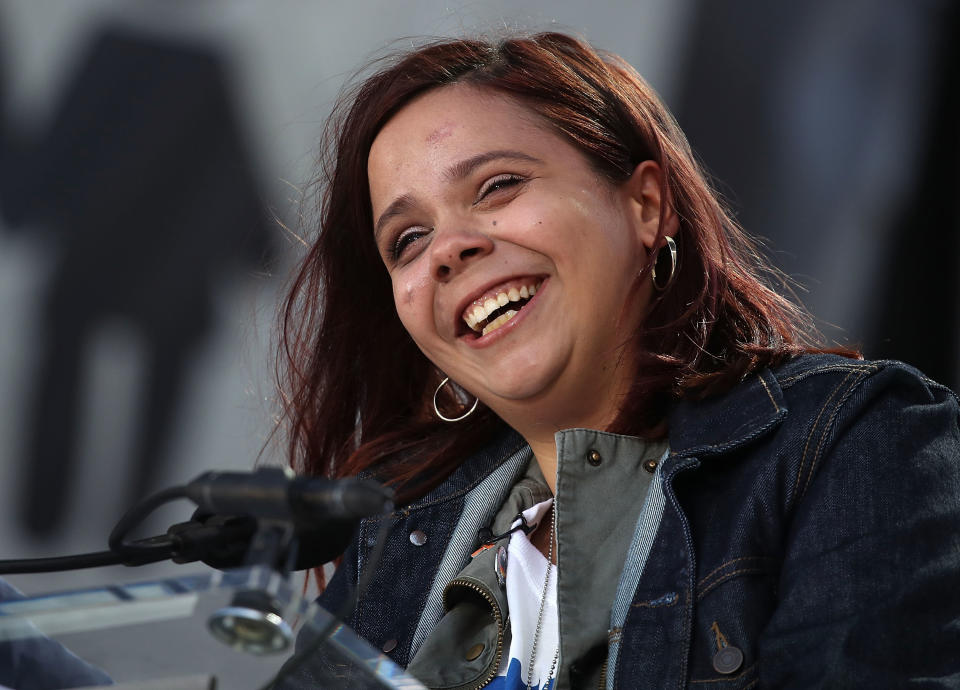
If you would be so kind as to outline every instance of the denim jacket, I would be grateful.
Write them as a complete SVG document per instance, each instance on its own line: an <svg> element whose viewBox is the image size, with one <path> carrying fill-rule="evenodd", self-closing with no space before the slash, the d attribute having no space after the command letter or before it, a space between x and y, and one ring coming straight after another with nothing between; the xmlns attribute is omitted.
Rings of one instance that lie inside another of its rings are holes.
<svg viewBox="0 0 960 690"><path fill-rule="evenodd" d="M955 394L900 362L863 362L820 354L800 357L750 377L721 397L678 403L668 419L670 453L656 468L625 563L612 613L604 683L609 688L960 688L960 409ZM516 434L506 434L460 465L440 487L390 515L386 549L348 625L405 667L444 613L443 589L469 562L481 526L489 525L512 485L523 475L530 450ZM335 611L368 563L380 524L368 519L322 597L324 606ZM558 688L581 687L575 675L558 678ZM307 663L294 686L308 687L311 666Z"/></svg>

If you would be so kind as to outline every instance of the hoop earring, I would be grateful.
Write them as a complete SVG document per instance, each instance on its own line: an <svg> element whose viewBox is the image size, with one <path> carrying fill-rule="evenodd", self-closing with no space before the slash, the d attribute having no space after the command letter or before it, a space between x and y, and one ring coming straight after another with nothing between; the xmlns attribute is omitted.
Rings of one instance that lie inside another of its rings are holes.
<svg viewBox="0 0 960 690"><path fill-rule="evenodd" d="M675 241L669 236L665 236L666 243L658 250L657 255L651 270L651 277L655 290L662 292L668 288L675 276L677 261L677 249ZM665 263L669 259L669 273L666 279L662 284L657 282L657 268L661 263Z"/></svg>
<svg viewBox="0 0 960 690"><path fill-rule="evenodd" d="M440 420L450 423L460 422L470 416L477 408L479 402L479 398L475 398L474 402L468 411L458 417L453 418L445 416L439 409L437 402L437 397L442 388L450 381L449 377L445 377L441 382L435 391L433 398L433 408L435 413Z"/></svg>

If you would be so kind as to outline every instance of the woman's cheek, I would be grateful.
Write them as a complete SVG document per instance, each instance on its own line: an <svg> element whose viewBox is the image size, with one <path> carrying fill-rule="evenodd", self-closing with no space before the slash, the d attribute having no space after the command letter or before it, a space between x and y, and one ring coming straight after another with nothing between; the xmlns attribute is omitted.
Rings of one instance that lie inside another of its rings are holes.
<svg viewBox="0 0 960 690"><path fill-rule="evenodd" d="M433 322L432 314L423 312L432 310L432 298L427 292L424 280L405 276L403 279L394 279L393 288L395 307L399 317L405 328L415 340L419 340L425 326Z"/></svg>
<svg viewBox="0 0 960 690"><path fill-rule="evenodd" d="M550 216L550 208L545 208L543 204L524 199L520 197L513 205L498 216L498 229L508 230L512 229L517 233L517 237L524 237L539 234L542 230L544 218Z"/></svg>

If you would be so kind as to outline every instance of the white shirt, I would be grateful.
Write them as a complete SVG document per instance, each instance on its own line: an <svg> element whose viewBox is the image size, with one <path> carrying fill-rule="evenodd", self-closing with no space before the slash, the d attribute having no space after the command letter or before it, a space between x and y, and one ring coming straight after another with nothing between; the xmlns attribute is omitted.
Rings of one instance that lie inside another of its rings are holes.
<svg viewBox="0 0 960 690"><path fill-rule="evenodd" d="M509 652L503 655L497 677L487 687L497 690L510 690L525 689L531 653L535 635L548 566L550 571L535 659L532 688L542 690L553 687L555 676L547 677L559 649L559 627L557 603L557 567L547 563L547 559L531 542L521 529L511 534L507 551L506 590L512 636ZM552 498L525 510L523 514L528 524L535 525L546 515L553 502ZM541 528L548 529L550 524L546 523ZM521 524L518 519L511 527ZM559 664L554 669L555 675Z"/></svg>

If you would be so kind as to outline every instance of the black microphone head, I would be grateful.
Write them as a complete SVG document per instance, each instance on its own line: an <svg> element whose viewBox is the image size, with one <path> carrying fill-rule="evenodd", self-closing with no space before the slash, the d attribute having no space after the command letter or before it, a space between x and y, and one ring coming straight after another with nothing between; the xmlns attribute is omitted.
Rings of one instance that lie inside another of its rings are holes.
<svg viewBox="0 0 960 690"><path fill-rule="evenodd" d="M293 568L297 570L317 567L333 560L348 547L362 518L393 510L392 490L373 480L352 478L333 480L325 478L296 476L288 469L269 467L250 472L206 472L185 487L185 494L197 503L198 509L190 522L172 527L167 533L175 540L175 561L201 560L218 570L249 565L252 557L248 553L258 530L278 527L283 531L293 526L293 539L290 545L277 543L277 548L288 554L290 548L297 548ZM279 551L271 558L283 556Z"/></svg>
<svg viewBox="0 0 960 690"><path fill-rule="evenodd" d="M212 567L223 570L247 566L247 555L252 541L258 529L258 519L248 515L223 515L204 513L197 510L189 522L176 524L167 531L174 543L174 561L184 563L199 560ZM347 549L354 536L360 520L325 520L322 524L310 526L298 521L294 526L294 537L296 552L293 569L302 570L321 566L333 560Z"/></svg>
<svg viewBox="0 0 960 690"><path fill-rule="evenodd" d="M354 520L391 511L393 507L393 490L371 479L350 478L333 480L324 478L306 477L298 477L293 483L289 495L290 508L299 524L350 520Z"/></svg>

